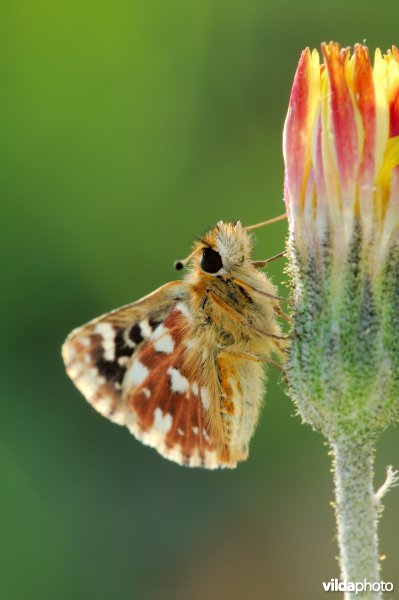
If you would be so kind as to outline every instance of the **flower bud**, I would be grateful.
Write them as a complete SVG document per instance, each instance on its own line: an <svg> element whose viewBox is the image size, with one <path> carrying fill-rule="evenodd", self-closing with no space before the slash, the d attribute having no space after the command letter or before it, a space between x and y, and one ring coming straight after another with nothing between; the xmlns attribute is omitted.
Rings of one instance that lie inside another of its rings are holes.
<svg viewBox="0 0 399 600"><path fill-rule="evenodd" d="M289 351L288 370L291 391L303 419L333 440L345 432L354 432L359 436L373 436L399 417L399 50L395 48L383 55L377 49L372 67L366 46L356 45L352 54L335 43L322 44L323 65L319 63L319 53L307 49L302 53L293 84L284 132L285 199L289 221L289 267L295 302L293 340Z"/></svg>

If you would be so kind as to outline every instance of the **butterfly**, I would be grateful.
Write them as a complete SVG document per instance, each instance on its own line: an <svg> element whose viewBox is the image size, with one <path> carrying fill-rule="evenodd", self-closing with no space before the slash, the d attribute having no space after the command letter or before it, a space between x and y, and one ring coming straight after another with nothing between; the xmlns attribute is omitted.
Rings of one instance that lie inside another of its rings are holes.
<svg viewBox="0 0 399 600"><path fill-rule="evenodd" d="M169 282L138 301L109 312L72 331L63 345L62 353L68 375L92 406L101 414L117 424L125 425L137 439L154 448L164 457L182 465L212 469L219 467L233 467L248 456L249 443L259 418L264 392L265 374L263 362L274 362L273 355L281 359L284 339L278 320L281 314L276 288L260 269L269 261L252 261L252 240L248 231L264 224L243 228L240 222L228 223L221 221L194 244L193 251L186 260L176 263L176 269L189 265L188 274L181 280ZM280 220L284 215L263 224Z"/></svg>

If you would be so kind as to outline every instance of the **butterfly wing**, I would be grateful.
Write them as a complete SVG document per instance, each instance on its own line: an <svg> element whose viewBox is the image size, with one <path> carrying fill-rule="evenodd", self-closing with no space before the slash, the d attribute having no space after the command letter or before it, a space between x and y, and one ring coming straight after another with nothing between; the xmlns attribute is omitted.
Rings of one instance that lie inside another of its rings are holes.
<svg viewBox="0 0 399 600"><path fill-rule="evenodd" d="M190 318L187 305L183 300L170 310L163 323L156 328L148 341L144 343L132 360L122 383L122 392L126 403L128 419L127 425L133 434L144 443L155 448L161 455L177 463L192 467L199 466L212 469L224 465L220 458L215 437L209 426L208 410L209 406L207 387L200 385L198 364L195 369L190 368L187 358L187 348L190 344Z"/></svg>
<svg viewBox="0 0 399 600"><path fill-rule="evenodd" d="M200 388L188 368L185 360L188 323L189 317L185 284L179 281L166 284L145 298L104 315L73 331L63 345L63 356L68 374L77 387L99 413L116 423L126 425L136 438L158 450L163 456L180 464L213 468L220 466L215 443L209 430L207 417L208 401L205 390Z"/></svg>
<svg viewBox="0 0 399 600"><path fill-rule="evenodd" d="M107 313L72 331L63 345L62 354L68 375L88 401L102 414L117 423L123 424L126 422L125 407L122 395L122 382L129 364L136 351L151 335L153 331L165 318L169 311L184 295L184 285L179 281L168 283L151 294L136 302Z"/></svg>

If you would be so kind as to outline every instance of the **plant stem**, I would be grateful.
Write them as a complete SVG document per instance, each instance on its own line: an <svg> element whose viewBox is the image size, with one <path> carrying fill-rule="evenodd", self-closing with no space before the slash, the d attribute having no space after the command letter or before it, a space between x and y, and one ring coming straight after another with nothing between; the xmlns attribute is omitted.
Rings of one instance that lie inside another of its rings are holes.
<svg viewBox="0 0 399 600"><path fill-rule="evenodd" d="M380 581L380 565L379 561L377 528L378 522L378 503L374 500L373 481L374 451L373 443L369 441L364 442L343 436L337 441L331 443L334 460L335 488L336 499L335 503L340 559L341 579L353 582L362 582L366 580L372 583ZM345 600L356 598L371 600L378 600L382 598L381 592L375 592L370 590L356 596L355 593L345 592Z"/></svg>

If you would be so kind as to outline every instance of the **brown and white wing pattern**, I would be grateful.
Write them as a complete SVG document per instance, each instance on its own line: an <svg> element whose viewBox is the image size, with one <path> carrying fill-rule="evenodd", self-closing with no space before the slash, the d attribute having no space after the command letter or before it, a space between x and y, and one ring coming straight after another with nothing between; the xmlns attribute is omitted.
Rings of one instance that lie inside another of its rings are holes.
<svg viewBox="0 0 399 600"><path fill-rule="evenodd" d="M73 331L68 337L63 347L63 356L68 374L77 387L97 411L115 423L127 426L137 439L154 448L163 456L179 464L209 468L224 466L220 460L216 442L209 429L207 414L209 406L207 392L188 371L185 359L187 349L188 311L185 288L181 282L172 282L139 301L106 314Z"/></svg>
<svg viewBox="0 0 399 600"><path fill-rule="evenodd" d="M127 425L133 434L144 443L155 448L161 455L177 463L193 467L197 466L211 469L226 465L221 462L216 442L209 428L207 390L200 387L198 380L189 372L186 360L188 323L187 318L187 306L181 301L170 311L163 323L156 328L151 337L138 351L132 360L122 384L123 394L126 403L128 419Z"/></svg>
<svg viewBox="0 0 399 600"><path fill-rule="evenodd" d="M63 345L62 354L68 375L81 392L97 411L114 422L121 424L126 424L126 407L122 393L122 383L128 366L136 351L150 338L152 333L165 318L170 310L184 295L184 285L179 281L166 284L151 294L136 302L115 310L91 321L85 325L72 331Z"/></svg>

